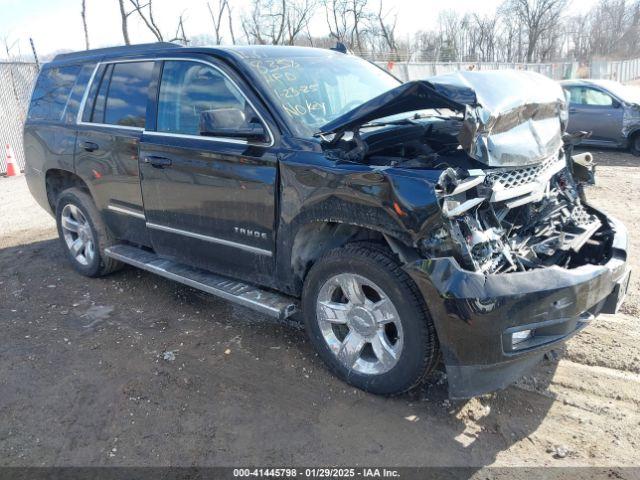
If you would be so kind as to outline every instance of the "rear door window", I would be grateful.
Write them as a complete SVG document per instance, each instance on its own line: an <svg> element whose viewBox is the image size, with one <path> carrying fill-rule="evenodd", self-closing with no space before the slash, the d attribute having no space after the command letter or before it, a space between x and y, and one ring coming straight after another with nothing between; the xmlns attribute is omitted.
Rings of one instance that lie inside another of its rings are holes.
<svg viewBox="0 0 640 480"><path fill-rule="evenodd" d="M37 82L32 95L28 116L29 120L37 120L60 121L64 114L72 90L76 82L79 73L81 69L81 65L73 65L69 66L57 67L44 69L38 78Z"/></svg>
<svg viewBox="0 0 640 480"><path fill-rule="evenodd" d="M144 128L149 86L153 69L153 62L126 62L114 64L109 84L104 115L104 123L114 125Z"/></svg>

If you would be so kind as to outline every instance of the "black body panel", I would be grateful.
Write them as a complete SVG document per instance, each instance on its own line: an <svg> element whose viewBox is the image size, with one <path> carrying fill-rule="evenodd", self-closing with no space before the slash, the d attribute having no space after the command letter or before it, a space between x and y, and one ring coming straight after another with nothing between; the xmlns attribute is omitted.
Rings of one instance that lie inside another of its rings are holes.
<svg viewBox="0 0 640 480"><path fill-rule="evenodd" d="M51 212L46 181L51 172L62 172L86 186L117 240L154 249L157 255L300 297L305 275L317 255L353 239L373 239L389 244L419 288L435 323L449 378L452 397L464 397L503 387L536 361L542 353L586 324L587 315L613 311L624 294L627 242L624 227L611 221L615 234L612 257L606 265L586 265L571 270L553 267L515 274L484 275L461 269L451 257L424 259L419 252L418 243L443 220L436 187L444 169L411 168L405 165L378 165L345 160L329 153L319 139L297 137L295 128L245 62L245 53L256 47L210 48L178 48L173 45L156 45L99 50L58 56L49 66L83 64L70 96L65 116L56 121L26 121L24 134L29 188L39 204ZM235 142L190 135L157 133L158 92L162 61L184 59L219 65L255 108L270 135L268 141ZM104 63L136 60L155 61L149 88L144 128L86 123L88 117L77 118L85 94L91 104L98 93L98 85L85 93L92 72L100 76L108 67L95 67ZM446 91L445 87L418 82L395 89L405 111L416 98L427 96L441 106L460 110L476 101L470 90ZM380 98L325 125L324 131L340 132L367 119L396 111L378 108L390 99ZM508 333L514 328L528 328L537 332L528 348L511 351ZM463 151L442 151L437 158L466 156ZM263 47L278 49L279 56L298 51L297 47ZM442 135L441 144L447 145L453 135Z"/></svg>
<svg viewBox="0 0 640 480"><path fill-rule="evenodd" d="M453 259L447 258L416 261L406 267L427 299L430 312L435 323L448 375L450 397L466 398L507 386L524 373L541 358L542 354L581 329L595 316L601 313L614 313L626 293L629 271L626 262L628 240L626 228L619 222L610 219L614 231L613 256L604 266L586 265L571 270L551 268L509 274L483 275L462 270ZM511 344L510 332L525 330L533 331L533 337L516 347Z"/></svg>
<svg viewBox="0 0 640 480"><path fill-rule="evenodd" d="M92 195L97 207L102 211L107 224L117 237L142 245L150 245L143 217L144 213L138 165L139 146L142 134L141 130L92 125L79 125L78 129L75 162L75 172L91 186ZM130 211L139 215L123 214L122 211Z"/></svg>
<svg viewBox="0 0 640 480"><path fill-rule="evenodd" d="M206 139L189 139L146 134L142 143L140 166L146 217L154 249L161 255L192 265L264 284L271 284L272 267L273 263L276 185L277 177L277 158L268 148L210 141ZM150 156L169 159L172 166L164 168L148 162ZM155 227L161 226L197 234L197 238Z"/></svg>

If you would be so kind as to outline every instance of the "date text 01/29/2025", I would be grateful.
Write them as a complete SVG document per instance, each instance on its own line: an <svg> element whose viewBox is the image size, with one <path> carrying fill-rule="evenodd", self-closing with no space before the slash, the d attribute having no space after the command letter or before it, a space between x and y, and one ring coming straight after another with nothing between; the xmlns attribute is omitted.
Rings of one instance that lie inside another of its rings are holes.
<svg viewBox="0 0 640 480"><path fill-rule="evenodd" d="M307 468L303 469L293 468L237 468L233 470L233 476L238 478L247 477L266 478L264 477L281 478L359 478L398 478L400 475L398 470L383 468L366 468Z"/></svg>

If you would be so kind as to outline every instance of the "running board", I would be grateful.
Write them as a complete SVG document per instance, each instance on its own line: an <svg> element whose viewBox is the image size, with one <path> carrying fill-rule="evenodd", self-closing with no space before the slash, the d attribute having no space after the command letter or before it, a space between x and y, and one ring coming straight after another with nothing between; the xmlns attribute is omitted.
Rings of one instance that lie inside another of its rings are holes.
<svg viewBox="0 0 640 480"><path fill-rule="evenodd" d="M203 291L279 319L285 319L297 311L297 302L294 298L274 292L261 289L255 286L214 274L204 270L192 267L162 258L152 252L131 246L120 244L105 249L105 254L114 259Z"/></svg>

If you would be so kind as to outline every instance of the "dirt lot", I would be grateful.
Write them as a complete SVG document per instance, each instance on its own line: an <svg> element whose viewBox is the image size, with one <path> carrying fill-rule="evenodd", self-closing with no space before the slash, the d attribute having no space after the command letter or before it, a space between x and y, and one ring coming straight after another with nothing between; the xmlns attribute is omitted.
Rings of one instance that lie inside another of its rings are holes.
<svg viewBox="0 0 640 480"><path fill-rule="evenodd" d="M377 397L350 388L326 372L298 327L278 324L262 316L135 269L128 269L103 279L86 279L73 272L62 256L53 222L30 198L23 178L0 181L0 465L325 465L329 464L473 466L492 465L592 465L603 466L640 465L640 274L634 276L630 294L621 314L601 317L559 351L559 360L546 360L533 374L506 390L469 401L449 402L446 398L446 380L440 373L419 392L393 399ZM631 233L631 260L640 273L640 159L621 152L598 152L598 185L587 192L594 203L625 221Z"/></svg>

